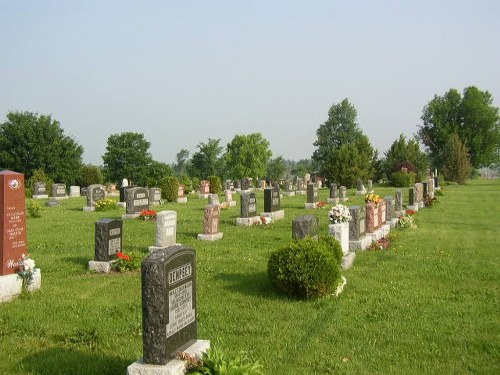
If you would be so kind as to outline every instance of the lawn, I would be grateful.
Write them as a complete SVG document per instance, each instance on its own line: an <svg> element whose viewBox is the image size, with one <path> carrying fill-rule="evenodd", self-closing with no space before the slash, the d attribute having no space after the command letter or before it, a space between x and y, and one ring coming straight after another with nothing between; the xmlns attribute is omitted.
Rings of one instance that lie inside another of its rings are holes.
<svg viewBox="0 0 500 375"><path fill-rule="evenodd" d="M314 214L320 218L320 231L327 234L327 210L304 210L305 196L285 197L281 200L286 218L268 227L235 227L234 222L239 215L239 205L222 211L221 229L225 238L215 242L197 241L196 236L203 231L203 208L207 201L191 194L187 204L171 203L153 207L158 210L175 210L178 214L177 241L197 251L197 313L199 338L211 340L212 345L230 354L245 351L263 364L265 373L271 375L294 374L489 374L500 373L500 257L497 244L500 224L500 180L474 180L463 186L445 186L446 192L433 207L417 211L415 219L418 228L392 231L397 237L388 250L358 252L353 268L343 272L348 283L340 297L309 301L291 300L280 295L270 287L267 275L267 262L270 252L291 240L291 220L299 215ZM120 218L124 209L108 212L82 212L85 198L71 198L56 207L45 208L41 219L27 219L29 252L42 271L42 290L0 305L0 374L97 374L125 374L127 366L142 356L141 285L140 272L99 274L88 271L88 262L94 256L94 224L100 218ZM123 231L124 252L146 252L155 240L155 222L125 220ZM394 194L394 188L375 186L376 193L382 196ZM348 204L361 204L363 199L350 190ZM258 211L263 208L263 194L258 192ZM320 198L326 200L328 191L320 190Z"/></svg>

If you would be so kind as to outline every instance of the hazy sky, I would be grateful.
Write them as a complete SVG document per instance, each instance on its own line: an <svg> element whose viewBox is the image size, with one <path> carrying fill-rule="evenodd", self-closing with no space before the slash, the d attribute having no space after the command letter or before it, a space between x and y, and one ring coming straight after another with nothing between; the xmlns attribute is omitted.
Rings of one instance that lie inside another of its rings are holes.
<svg viewBox="0 0 500 375"><path fill-rule="evenodd" d="M462 91L466 86L474 85L493 94L495 106L500 106L500 1L325 1L150 1L0 0L0 123L9 111L27 111L48 114L60 122L65 134L73 136L85 149L84 162L101 165L108 137L112 134L129 131L143 133L151 145L150 150L155 160L171 164L182 147L195 153L197 144L210 138L221 139L224 146L236 135L260 132L269 142L274 155L296 160L312 156L317 127L325 121L330 106L347 98L357 108L359 126L382 155L401 133L411 137L416 131L424 105L436 95L442 95L452 87Z"/></svg>

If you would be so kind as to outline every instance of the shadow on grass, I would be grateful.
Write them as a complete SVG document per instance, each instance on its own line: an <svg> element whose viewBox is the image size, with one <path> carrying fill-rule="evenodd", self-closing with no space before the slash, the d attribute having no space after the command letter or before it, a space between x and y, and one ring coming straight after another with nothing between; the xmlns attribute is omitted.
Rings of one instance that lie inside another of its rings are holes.
<svg viewBox="0 0 500 375"><path fill-rule="evenodd" d="M242 293L240 294L255 296L272 299L280 299L285 298L276 292L269 282L267 274L263 272L258 273L250 274L228 273L222 273L215 276L215 278L224 282L226 287L230 290L237 293Z"/></svg>
<svg viewBox="0 0 500 375"><path fill-rule="evenodd" d="M67 257L63 258L63 261L67 263L70 263L80 265L84 268L88 268L88 265L89 261L93 260L93 258L84 256L76 256L71 257Z"/></svg>
<svg viewBox="0 0 500 375"><path fill-rule="evenodd" d="M123 358L108 356L96 353L55 347L37 353L26 357L18 365L28 372L43 375L51 375L55 374L62 375L83 375L96 374L103 375L122 374L126 373L126 369L132 362L128 363Z"/></svg>

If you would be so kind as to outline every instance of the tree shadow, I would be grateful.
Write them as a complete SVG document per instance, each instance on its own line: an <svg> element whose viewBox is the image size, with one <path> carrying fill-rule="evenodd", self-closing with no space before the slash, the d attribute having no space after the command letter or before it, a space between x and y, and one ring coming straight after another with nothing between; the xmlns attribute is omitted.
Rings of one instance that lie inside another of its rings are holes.
<svg viewBox="0 0 500 375"><path fill-rule="evenodd" d="M62 375L83 375L94 374L107 375L122 374L126 373L126 369L133 361L128 362L126 359L114 356L105 355L93 352L86 352L78 350L54 347L25 357L19 364L19 366L31 373L35 373L41 375L51 375L55 374Z"/></svg>
<svg viewBox="0 0 500 375"><path fill-rule="evenodd" d="M90 257L82 256L74 256L72 257L67 257L63 258L63 260L64 262L73 264L80 265L87 270L89 261L94 260Z"/></svg>
<svg viewBox="0 0 500 375"><path fill-rule="evenodd" d="M263 272L260 272L251 274L229 273L221 273L215 276L215 278L224 282L227 289L237 293L271 299L282 299L283 297L272 286L269 282L267 274Z"/></svg>

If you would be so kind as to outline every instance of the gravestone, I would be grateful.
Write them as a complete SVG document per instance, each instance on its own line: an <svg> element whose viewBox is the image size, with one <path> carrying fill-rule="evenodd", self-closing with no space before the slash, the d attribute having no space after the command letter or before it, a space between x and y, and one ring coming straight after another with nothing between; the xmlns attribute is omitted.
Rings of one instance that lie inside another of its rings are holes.
<svg viewBox="0 0 500 375"><path fill-rule="evenodd" d="M351 220L349 223L349 237L350 241L359 241L365 235L366 229L365 222L366 212L364 207L360 206L350 206L349 210L351 214Z"/></svg>
<svg viewBox="0 0 500 375"><path fill-rule="evenodd" d="M94 260L100 262L107 262L116 259L116 253L121 251L122 247L122 235L123 221L114 219L101 219L95 223L95 255Z"/></svg>
<svg viewBox="0 0 500 375"><path fill-rule="evenodd" d="M395 194L395 206L396 216L398 217L402 216L399 213L404 210L403 203L403 191L400 189L396 189Z"/></svg>
<svg viewBox="0 0 500 375"><path fill-rule="evenodd" d="M33 198L36 199L44 199L48 198L47 187L45 182L36 182L34 187L34 191Z"/></svg>
<svg viewBox="0 0 500 375"><path fill-rule="evenodd" d="M220 219L220 213L221 209L219 204L209 204L205 206L204 213L204 234L198 234L198 239L201 240L213 241L221 239L223 237L223 233L219 231Z"/></svg>
<svg viewBox="0 0 500 375"><path fill-rule="evenodd" d="M234 184L232 180L226 180L225 183L225 189L226 191L230 190L230 191L234 190Z"/></svg>
<svg viewBox="0 0 500 375"><path fill-rule="evenodd" d="M408 202L409 206L414 206L415 202L415 194L416 192L414 187L410 187L409 189L408 196Z"/></svg>
<svg viewBox="0 0 500 375"><path fill-rule="evenodd" d="M255 193L251 192L252 193L247 193L241 194L241 207L240 216L243 218L249 218L257 215L257 202L256 198Z"/></svg>
<svg viewBox="0 0 500 375"><path fill-rule="evenodd" d="M416 196L416 201L415 203L420 205L421 202L423 202L424 195L423 194L423 184L421 183L417 183L415 184Z"/></svg>
<svg viewBox="0 0 500 375"><path fill-rule="evenodd" d="M80 187L78 186L70 186L70 197L80 197Z"/></svg>
<svg viewBox="0 0 500 375"><path fill-rule="evenodd" d="M87 187L87 207L84 207L84 210L93 210L95 206L95 202L99 200L105 199L106 194L104 186L99 184L94 184Z"/></svg>
<svg viewBox="0 0 500 375"><path fill-rule="evenodd" d="M236 202L237 201L233 200L233 191L230 189L229 189L225 191L225 201L228 206L236 206Z"/></svg>
<svg viewBox="0 0 500 375"><path fill-rule="evenodd" d="M236 180L234 181L235 189L235 190L240 191L241 189L241 180Z"/></svg>
<svg viewBox="0 0 500 375"><path fill-rule="evenodd" d="M1 237L0 244L0 303L10 301L22 293L23 287L23 283L21 278L17 274L22 266L23 256L28 254L27 243L26 218L25 193L24 174L5 170L0 172L0 213L1 217L0 224ZM41 288L41 273L39 268L34 268L32 282L26 285L27 291L33 291Z"/></svg>
<svg viewBox="0 0 500 375"><path fill-rule="evenodd" d="M329 198L327 199L328 203L333 204L337 204L339 203L339 199L338 192L337 184L333 183L331 183L329 189Z"/></svg>
<svg viewBox="0 0 500 375"><path fill-rule="evenodd" d="M149 190L145 188L141 187L133 187L126 190L126 211L127 215L138 215L141 211L149 209Z"/></svg>
<svg viewBox="0 0 500 375"><path fill-rule="evenodd" d="M64 199L68 198L66 191L66 185L61 183L56 183L52 185L52 198L59 199Z"/></svg>
<svg viewBox="0 0 500 375"><path fill-rule="evenodd" d="M249 178L245 178L241 180L241 190L245 191L250 189L251 187L251 182Z"/></svg>
<svg viewBox="0 0 500 375"><path fill-rule="evenodd" d="M209 194L208 197L208 203L211 205L220 205L219 197L218 194Z"/></svg>
<svg viewBox="0 0 500 375"><path fill-rule="evenodd" d="M386 204L384 200L383 200L378 203L378 215L379 215L378 219L379 227L381 227L385 225L386 223Z"/></svg>
<svg viewBox="0 0 500 375"><path fill-rule="evenodd" d="M317 199L317 190L314 184L310 183L307 186L307 203L313 204L316 203Z"/></svg>
<svg viewBox="0 0 500 375"><path fill-rule="evenodd" d="M339 200L340 202L344 202L348 201L347 192L347 190L345 186L341 186L339 190L340 190L340 196Z"/></svg>
<svg viewBox="0 0 500 375"><path fill-rule="evenodd" d="M280 189L277 187L274 187L270 188L265 188L264 191L264 212L272 212L280 210Z"/></svg>
<svg viewBox="0 0 500 375"><path fill-rule="evenodd" d="M149 252L157 251L162 248L176 245L176 235L177 215L177 211L161 211L157 213L156 222L156 239L155 246L149 246Z"/></svg>
<svg viewBox="0 0 500 375"><path fill-rule="evenodd" d="M305 215L294 218L292 222L292 239L301 239L307 237L311 237L317 240L318 236L319 221L317 217L312 215Z"/></svg>
<svg viewBox="0 0 500 375"><path fill-rule="evenodd" d="M369 179L367 183L367 190L369 193L373 192L373 181Z"/></svg>
<svg viewBox="0 0 500 375"><path fill-rule="evenodd" d="M175 359L178 353L185 351L197 342L196 297L196 257L194 249L183 246L172 246L155 251L143 260L141 269L142 283L143 349L142 365L139 361L128 367L128 374L169 374L173 372L162 372L161 368L155 368L153 372L133 372L136 367L144 366L143 370L146 371L148 365L167 365L171 360Z"/></svg>
<svg viewBox="0 0 500 375"><path fill-rule="evenodd" d="M178 188L178 192L177 203L187 203L186 189L184 184L179 184Z"/></svg>
<svg viewBox="0 0 500 375"><path fill-rule="evenodd" d="M428 195L429 199L433 199L434 197L434 180L433 178L429 178L428 181Z"/></svg>
<svg viewBox="0 0 500 375"><path fill-rule="evenodd" d="M376 231L380 227L379 220L378 205L372 202L368 202L366 205L366 232L368 233L372 233Z"/></svg>
<svg viewBox="0 0 500 375"><path fill-rule="evenodd" d="M386 221L392 221L396 219L397 221L397 218L395 210L395 198L392 196L387 196L383 198L386 204Z"/></svg>
<svg viewBox="0 0 500 375"><path fill-rule="evenodd" d="M149 189L149 196L150 204L155 205L160 205L161 203L161 188L156 187L152 187L150 188Z"/></svg>
<svg viewBox="0 0 500 375"><path fill-rule="evenodd" d="M356 195L365 195L367 191L361 179L358 179L357 182Z"/></svg>
<svg viewBox="0 0 500 375"><path fill-rule="evenodd" d="M209 193L210 193L210 185L209 181L205 180L201 180L203 181L200 181L200 192L199 197L202 198L207 198Z"/></svg>

